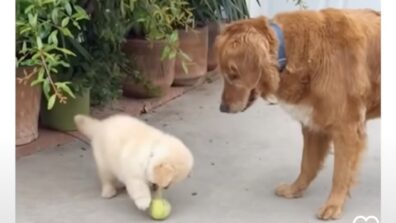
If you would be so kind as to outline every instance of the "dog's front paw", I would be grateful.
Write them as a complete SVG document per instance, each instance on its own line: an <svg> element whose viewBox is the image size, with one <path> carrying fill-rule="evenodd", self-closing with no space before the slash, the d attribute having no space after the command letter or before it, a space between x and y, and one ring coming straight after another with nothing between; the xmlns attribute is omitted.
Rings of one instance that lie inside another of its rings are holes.
<svg viewBox="0 0 396 223"><path fill-rule="evenodd" d="M107 198L108 199L113 197L117 194L117 190L112 186L110 185L106 185L104 186L103 186L101 195L103 198Z"/></svg>
<svg viewBox="0 0 396 223"><path fill-rule="evenodd" d="M287 198L291 199L292 198L297 198L302 197L303 193L301 192L303 191L298 188L292 185L286 184L281 184L276 188L275 193L276 195Z"/></svg>
<svg viewBox="0 0 396 223"><path fill-rule="evenodd" d="M149 197L144 197L136 199L135 200L135 205L136 205L138 209L143 211L149 208L151 202L151 198Z"/></svg>
<svg viewBox="0 0 396 223"><path fill-rule="evenodd" d="M328 203L322 207L319 211L317 215L318 218L324 220L334 220L339 218L342 212L342 206L337 204L334 204Z"/></svg>

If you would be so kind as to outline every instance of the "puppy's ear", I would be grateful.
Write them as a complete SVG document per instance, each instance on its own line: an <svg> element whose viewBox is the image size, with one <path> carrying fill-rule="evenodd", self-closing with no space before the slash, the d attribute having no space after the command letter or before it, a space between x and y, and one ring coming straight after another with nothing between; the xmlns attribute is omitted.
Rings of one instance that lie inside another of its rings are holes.
<svg viewBox="0 0 396 223"><path fill-rule="evenodd" d="M168 187L174 177L175 171L171 164L166 163L162 163L155 166L153 171L154 175L154 182L159 186L163 188Z"/></svg>

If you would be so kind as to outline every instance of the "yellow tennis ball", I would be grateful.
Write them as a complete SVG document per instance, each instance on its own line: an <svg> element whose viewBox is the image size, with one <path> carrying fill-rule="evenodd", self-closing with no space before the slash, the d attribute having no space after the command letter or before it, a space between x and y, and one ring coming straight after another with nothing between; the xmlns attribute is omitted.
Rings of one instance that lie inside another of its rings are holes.
<svg viewBox="0 0 396 223"><path fill-rule="evenodd" d="M169 202L165 199L161 198L156 198L152 200L150 207L150 213L151 217L155 220L163 220L167 218L170 214L171 210L171 206Z"/></svg>

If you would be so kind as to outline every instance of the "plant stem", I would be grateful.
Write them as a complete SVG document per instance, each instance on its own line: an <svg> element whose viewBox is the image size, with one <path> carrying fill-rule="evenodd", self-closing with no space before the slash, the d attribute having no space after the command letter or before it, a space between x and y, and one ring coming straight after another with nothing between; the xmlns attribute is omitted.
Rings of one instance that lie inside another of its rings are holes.
<svg viewBox="0 0 396 223"><path fill-rule="evenodd" d="M50 72L45 61L44 55L43 54L41 50L40 51L40 56L41 62L47 74L48 79L54 91L54 94L60 99L62 99L62 96L58 91L51 77Z"/></svg>

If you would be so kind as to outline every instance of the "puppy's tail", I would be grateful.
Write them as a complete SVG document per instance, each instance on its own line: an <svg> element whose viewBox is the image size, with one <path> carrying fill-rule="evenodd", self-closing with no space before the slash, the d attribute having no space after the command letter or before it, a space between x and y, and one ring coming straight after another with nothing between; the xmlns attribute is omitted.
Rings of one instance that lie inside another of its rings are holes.
<svg viewBox="0 0 396 223"><path fill-rule="evenodd" d="M100 128L99 123L100 125L100 121L96 119L92 118L88 116L78 114L74 117L74 121L76 125L78 130L90 139L92 139L93 135L95 131Z"/></svg>

